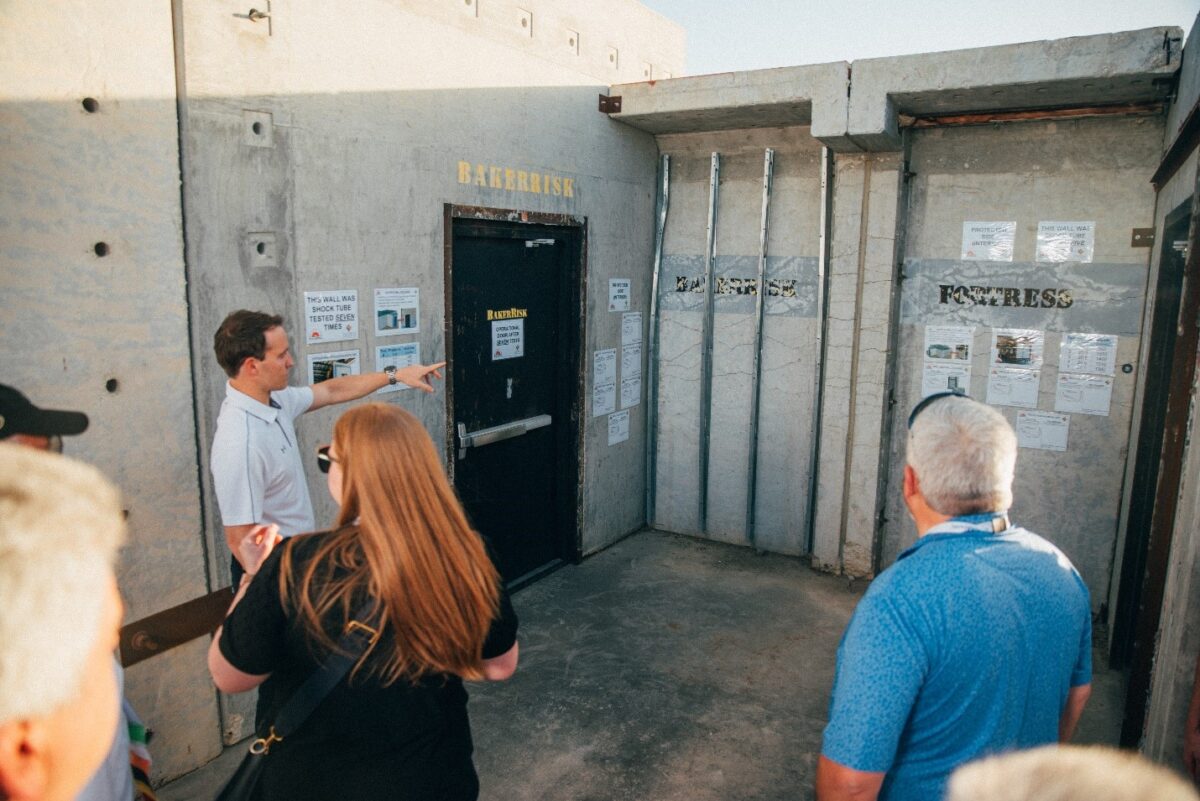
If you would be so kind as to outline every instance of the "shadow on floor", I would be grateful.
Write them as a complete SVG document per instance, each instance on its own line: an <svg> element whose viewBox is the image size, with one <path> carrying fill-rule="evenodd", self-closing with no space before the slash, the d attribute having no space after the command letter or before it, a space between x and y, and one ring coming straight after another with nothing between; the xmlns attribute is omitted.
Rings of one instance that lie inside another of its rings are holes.
<svg viewBox="0 0 1200 801"><path fill-rule="evenodd" d="M483 799L562 801L781 799L810 799L815 764L825 722L837 642L866 584L814 572L798 559L658 532L643 532L519 592L513 599L521 619L521 664L512 681L472 687L470 707ZM1081 726L1078 741L1115 743L1119 729L1120 675L1097 674L1096 691ZM240 760L243 746L228 749L219 760L162 788L161 801L207 800Z"/></svg>

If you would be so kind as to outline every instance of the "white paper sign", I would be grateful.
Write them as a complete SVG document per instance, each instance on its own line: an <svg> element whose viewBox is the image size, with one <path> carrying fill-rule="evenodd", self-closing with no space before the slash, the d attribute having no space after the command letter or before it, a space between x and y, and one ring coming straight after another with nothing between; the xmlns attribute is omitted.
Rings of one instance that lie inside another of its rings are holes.
<svg viewBox="0 0 1200 801"><path fill-rule="evenodd" d="M1060 373L1057 381L1055 410L1061 412L1108 416L1110 412L1113 378L1106 376Z"/></svg>
<svg viewBox="0 0 1200 801"><path fill-rule="evenodd" d="M622 315L622 346L635 345L640 345L642 342L642 316L641 312L630 312Z"/></svg>
<svg viewBox="0 0 1200 801"><path fill-rule="evenodd" d="M960 391L965 394L970 394L970 385L971 369L969 364L953 363L940 363L927 361L923 364L922 385L922 398L939 392Z"/></svg>
<svg viewBox="0 0 1200 801"><path fill-rule="evenodd" d="M951 326L929 325L925 329L925 345L923 355L924 361L969 363L970 359L974 328L969 326Z"/></svg>
<svg viewBox="0 0 1200 801"><path fill-rule="evenodd" d="M374 290L375 308L375 333L377 337L419 332L419 288L378 288Z"/></svg>
<svg viewBox="0 0 1200 801"><path fill-rule="evenodd" d="M1066 452L1069 426L1069 419L1068 415L1039 411L1018 411L1016 429L1019 447L1039 449L1061 452Z"/></svg>
<svg viewBox="0 0 1200 801"><path fill-rule="evenodd" d="M987 392L987 404L1021 407L1033 409L1037 407L1040 382L1040 371L1002 367L991 367L989 371L989 380Z"/></svg>
<svg viewBox="0 0 1200 801"><path fill-rule="evenodd" d="M593 388L592 409L593 417L600 416L614 412L616 408L616 387L615 383L595 384Z"/></svg>
<svg viewBox="0 0 1200 801"><path fill-rule="evenodd" d="M607 349L594 351L593 385L615 384L617 378L616 349Z"/></svg>
<svg viewBox="0 0 1200 801"><path fill-rule="evenodd" d="M335 341L352 340L358 337L358 290L304 291L305 327L305 337L308 344Z"/></svg>
<svg viewBox="0 0 1200 801"><path fill-rule="evenodd" d="M628 311L630 308L631 284L631 279L609 279L609 311Z"/></svg>
<svg viewBox="0 0 1200 801"><path fill-rule="evenodd" d="M621 411L609 415L608 422L608 443L610 446L625 441L629 439L629 411Z"/></svg>
<svg viewBox="0 0 1200 801"><path fill-rule="evenodd" d="M638 405L640 404L641 388L642 381L640 377L635 377L631 378L623 378L621 384L621 408L623 409Z"/></svg>
<svg viewBox="0 0 1200 801"><path fill-rule="evenodd" d="M1036 261L1053 263L1070 262L1089 263L1093 261L1095 232L1095 222L1041 221L1038 228L1036 248Z"/></svg>
<svg viewBox="0 0 1200 801"><path fill-rule="evenodd" d="M504 320L493 320L491 324L492 328L492 361L523 357L524 335L524 318Z"/></svg>
<svg viewBox="0 0 1200 801"><path fill-rule="evenodd" d="M625 346L622 349L621 374L623 378L641 377L641 344Z"/></svg>
<svg viewBox="0 0 1200 801"><path fill-rule="evenodd" d="M381 373L386 366L393 366L400 368L420 363L420 345L417 341L398 344L375 347L375 370ZM401 383L393 385L386 385L377 391L377 393L388 393L411 388Z"/></svg>
<svg viewBox="0 0 1200 801"><path fill-rule="evenodd" d="M1060 345L1059 370L1063 372L1082 373L1113 376L1115 371L1118 336L1114 335L1079 333L1063 333Z"/></svg>
<svg viewBox="0 0 1200 801"><path fill-rule="evenodd" d="M990 364L994 365L1027 369L1038 369L1042 367L1044 347L1044 332L1031 329L1020 329L998 328L993 330L990 357Z"/></svg>
<svg viewBox="0 0 1200 801"><path fill-rule="evenodd" d="M360 353L358 349L316 354L307 355L309 384L316 384L329 379L350 375L360 375Z"/></svg>
<svg viewBox="0 0 1200 801"><path fill-rule="evenodd" d="M1016 221L987 222L965 221L963 225L961 260L968 261L1012 261L1016 229Z"/></svg>

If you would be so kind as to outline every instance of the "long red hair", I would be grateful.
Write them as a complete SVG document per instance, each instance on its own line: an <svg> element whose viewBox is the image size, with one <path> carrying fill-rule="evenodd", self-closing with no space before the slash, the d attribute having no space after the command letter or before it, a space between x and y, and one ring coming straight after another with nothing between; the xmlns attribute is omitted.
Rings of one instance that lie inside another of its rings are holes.
<svg viewBox="0 0 1200 801"><path fill-rule="evenodd" d="M334 425L333 446L342 475L342 499L336 530L320 536L314 555L294 578L291 547L282 554L281 595L291 600L312 643L325 652L334 650L341 631L327 632L321 622L330 617L347 623L355 613L355 599L376 598L381 630L389 630L395 640L381 640L369 648L355 669L357 673L382 643L394 644L389 653L374 654L371 671L386 686L403 678L413 681L429 673L450 673L469 679L483 679L482 646L498 608L499 578L479 535L470 527L459 501L448 482L429 436L415 416L391 404L370 403L348 410Z"/></svg>

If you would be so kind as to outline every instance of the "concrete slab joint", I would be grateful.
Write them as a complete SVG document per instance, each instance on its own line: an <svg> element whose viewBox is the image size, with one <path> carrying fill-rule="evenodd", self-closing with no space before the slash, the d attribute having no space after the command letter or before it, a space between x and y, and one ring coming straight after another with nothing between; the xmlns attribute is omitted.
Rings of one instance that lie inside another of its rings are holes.
<svg viewBox="0 0 1200 801"><path fill-rule="evenodd" d="M1176 27L1158 27L1135 31L917 55L854 61L845 138L862 150L897 150L901 149L898 114L925 115L1108 105L1166 100L1170 92L1170 78L1180 66L1180 49L1169 44L1183 35Z"/></svg>

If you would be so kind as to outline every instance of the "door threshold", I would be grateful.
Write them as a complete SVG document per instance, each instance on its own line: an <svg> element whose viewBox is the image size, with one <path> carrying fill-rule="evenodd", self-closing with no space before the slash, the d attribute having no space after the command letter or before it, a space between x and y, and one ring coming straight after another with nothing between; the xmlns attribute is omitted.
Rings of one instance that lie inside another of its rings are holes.
<svg viewBox="0 0 1200 801"><path fill-rule="evenodd" d="M513 593L549 575L569 563L559 557L539 567L532 570L517 578L510 581L505 585L509 593Z"/></svg>

